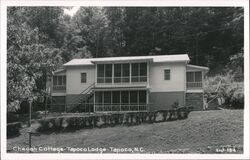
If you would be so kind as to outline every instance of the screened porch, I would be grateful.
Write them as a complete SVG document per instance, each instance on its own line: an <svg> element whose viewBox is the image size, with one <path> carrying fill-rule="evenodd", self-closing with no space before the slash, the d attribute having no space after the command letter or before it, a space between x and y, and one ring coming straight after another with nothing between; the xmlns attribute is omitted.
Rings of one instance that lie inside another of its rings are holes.
<svg viewBox="0 0 250 160"><path fill-rule="evenodd" d="M209 70L208 67L193 65L187 65L186 72L186 86L187 90L202 90L203 88L204 76L208 71Z"/></svg>
<svg viewBox="0 0 250 160"><path fill-rule="evenodd" d="M192 71L194 72L187 72L187 80L186 85L187 89L198 89L203 87L202 78L202 72L200 71L194 71L196 72Z"/></svg>
<svg viewBox="0 0 250 160"><path fill-rule="evenodd" d="M146 111L148 110L147 97L147 91L145 90L140 90L138 91L96 91L95 94L95 99L94 108L95 112L107 112L124 111L122 112L131 111Z"/></svg>
<svg viewBox="0 0 250 160"><path fill-rule="evenodd" d="M121 84L129 84L142 83L146 84L148 80L148 66L146 62L142 62L144 63L124 63L104 64L97 64L97 80L96 78L97 85L108 84L118 85Z"/></svg>

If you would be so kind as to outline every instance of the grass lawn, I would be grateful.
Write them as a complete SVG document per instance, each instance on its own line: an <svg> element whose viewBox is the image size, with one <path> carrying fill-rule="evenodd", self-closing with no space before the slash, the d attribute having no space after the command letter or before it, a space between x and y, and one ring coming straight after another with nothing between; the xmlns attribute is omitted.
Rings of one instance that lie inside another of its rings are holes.
<svg viewBox="0 0 250 160"><path fill-rule="evenodd" d="M91 152L82 151L79 153L91 153L96 152L95 148L104 148L109 152L113 153L119 150L112 150L110 147L121 149L121 152L131 153L133 150L133 153L215 153L219 151L226 153L232 152L235 153L243 153L243 110L217 110L213 111L195 111L190 113L188 119L175 121L150 124L145 124L134 126L119 126L104 128L83 129L72 132L67 132L47 134L42 134L39 136L32 136L32 147L50 147L64 148L64 152L70 152L67 147L86 149L88 146ZM26 134L27 127L26 129L21 130L21 135L7 140L7 147L9 152L15 152L12 147L28 147L28 134ZM22 153L26 151L18 151ZM138 147L139 151L135 149Z"/></svg>

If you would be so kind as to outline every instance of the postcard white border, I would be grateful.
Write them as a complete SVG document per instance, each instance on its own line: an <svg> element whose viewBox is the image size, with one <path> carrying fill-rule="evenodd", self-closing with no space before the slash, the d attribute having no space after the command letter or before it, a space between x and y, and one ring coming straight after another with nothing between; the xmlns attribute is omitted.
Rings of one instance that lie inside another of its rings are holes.
<svg viewBox="0 0 250 160"><path fill-rule="evenodd" d="M39 1L35 0L31 1L19 0L20 1L12 0L1 0L1 35L0 33L1 41L1 64L1 95L0 93L1 101L1 159L7 160L10 159L39 159L48 159L46 160L55 159L125 159L250 159L249 154L249 1L247 0L164 0L136 0L138 1L126 0L128 1L123 0L119 1L109 0L98 1L94 0L76 1L62 1L58 0L46 1ZM244 154L63 154L48 154L42 153L32 154L10 153L6 153L6 96L7 90L6 83L7 85L6 71L7 37L7 28L6 24L7 20L7 6L195 6L199 7L202 6L206 7L211 6L220 6L231 7L235 6L240 7L244 7L244 81L245 89L244 87L245 97L244 120Z"/></svg>

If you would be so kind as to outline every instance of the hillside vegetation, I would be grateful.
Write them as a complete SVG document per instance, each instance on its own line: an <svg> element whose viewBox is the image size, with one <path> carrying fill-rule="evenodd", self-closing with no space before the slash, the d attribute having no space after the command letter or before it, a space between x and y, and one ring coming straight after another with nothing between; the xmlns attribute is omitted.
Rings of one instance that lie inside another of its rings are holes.
<svg viewBox="0 0 250 160"><path fill-rule="evenodd" d="M72 17L64 13L65 9L70 9L70 7L23 7L8 7L7 12L7 68L8 72L7 97L8 111L14 111L18 109L21 103L29 100L33 100L34 106L38 106L36 102L43 101L44 104L46 100L41 98L46 96L47 92L46 87L46 80L51 78L52 72L62 66L62 64L74 58L134 56L161 55L182 54L188 54L190 58L190 64L205 66L209 67L209 75L215 75L229 72L232 68L232 72L238 72L236 65L243 69L243 62L244 22L244 8L240 7L80 7L78 11Z"/></svg>
<svg viewBox="0 0 250 160"><path fill-rule="evenodd" d="M103 147L108 149L107 152L114 153L108 147L126 148L143 147L143 153L214 153L218 152L218 149L227 148L234 148L233 152L222 152L225 153L243 153L243 110L217 110L215 111L201 111L191 112L188 119L176 121L150 124L144 124L136 126L118 126L109 128L91 129L85 129L72 132L62 133L42 134L39 136L32 136L32 145L37 147L41 146L44 147L48 146L59 147ZM9 152L13 152L13 146L27 147L28 143L28 136L23 129L20 136L18 137L7 140L7 147Z"/></svg>

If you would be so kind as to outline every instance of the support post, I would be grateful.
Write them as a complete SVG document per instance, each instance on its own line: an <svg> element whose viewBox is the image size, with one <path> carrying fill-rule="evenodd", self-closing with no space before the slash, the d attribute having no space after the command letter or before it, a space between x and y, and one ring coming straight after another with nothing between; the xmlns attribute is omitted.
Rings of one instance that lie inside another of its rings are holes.
<svg viewBox="0 0 250 160"><path fill-rule="evenodd" d="M31 153L31 133L32 135L31 131L28 132L29 138L29 153Z"/></svg>
<svg viewBox="0 0 250 160"><path fill-rule="evenodd" d="M29 142L29 153L31 153L31 149L30 151L31 145L31 121L32 107L32 102L30 99L29 104L29 126L30 130L28 132L29 138L28 136Z"/></svg>
<svg viewBox="0 0 250 160"><path fill-rule="evenodd" d="M44 115L46 119L47 105L47 70L46 68L45 81L45 114Z"/></svg>
<svg viewBox="0 0 250 160"><path fill-rule="evenodd" d="M32 101L29 101L29 127L31 127L31 120L32 116L31 118L32 114Z"/></svg>

